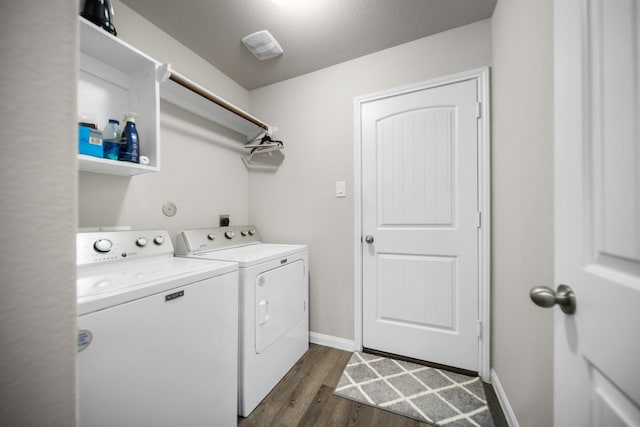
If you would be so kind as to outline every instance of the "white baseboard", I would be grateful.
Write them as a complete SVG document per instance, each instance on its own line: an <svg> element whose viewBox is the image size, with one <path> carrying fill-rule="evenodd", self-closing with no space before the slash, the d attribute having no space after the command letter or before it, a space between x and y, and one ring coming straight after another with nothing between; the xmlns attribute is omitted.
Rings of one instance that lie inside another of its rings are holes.
<svg viewBox="0 0 640 427"><path fill-rule="evenodd" d="M349 351L355 351L355 341L337 337L314 332L309 332L309 338L311 343L322 345L342 350Z"/></svg>
<svg viewBox="0 0 640 427"><path fill-rule="evenodd" d="M519 427L519 424L517 420L514 412L510 405L506 395L498 378L496 371L492 367L491 372L491 382L495 391L501 407L507 421L510 427Z"/></svg>

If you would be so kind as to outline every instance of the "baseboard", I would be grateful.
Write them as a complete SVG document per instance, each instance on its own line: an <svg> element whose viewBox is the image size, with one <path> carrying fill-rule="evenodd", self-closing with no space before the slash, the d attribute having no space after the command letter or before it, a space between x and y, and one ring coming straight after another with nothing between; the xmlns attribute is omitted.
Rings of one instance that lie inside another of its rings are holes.
<svg viewBox="0 0 640 427"><path fill-rule="evenodd" d="M491 372L491 382L496 393L497 397L509 426L512 427L519 427L519 424L506 396L504 389L503 389L496 372L492 367Z"/></svg>
<svg viewBox="0 0 640 427"><path fill-rule="evenodd" d="M317 344L334 348L347 351L355 351L355 341L337 337L314 332L309 332L309 338L311 343Z"/></svg>

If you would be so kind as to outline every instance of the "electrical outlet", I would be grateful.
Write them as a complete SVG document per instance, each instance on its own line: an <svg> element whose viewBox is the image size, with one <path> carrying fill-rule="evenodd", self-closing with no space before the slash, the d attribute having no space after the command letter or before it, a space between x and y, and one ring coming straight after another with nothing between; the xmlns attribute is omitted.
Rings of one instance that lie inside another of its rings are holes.
<svg viewBox="0 0 640 427"><path fill-rule="evenodd" d="M173 217L177 212L177 207L174 203L169 201L164 204L163 203L162 210L163 214L168 217Z"/></svg>
<svg viewBox="0 0 640 427"><path fill-rule="evenodd" d="M223 214L219 215L219 225L222 227L229 226L230 222L230 216L227 214Z"/></svg>

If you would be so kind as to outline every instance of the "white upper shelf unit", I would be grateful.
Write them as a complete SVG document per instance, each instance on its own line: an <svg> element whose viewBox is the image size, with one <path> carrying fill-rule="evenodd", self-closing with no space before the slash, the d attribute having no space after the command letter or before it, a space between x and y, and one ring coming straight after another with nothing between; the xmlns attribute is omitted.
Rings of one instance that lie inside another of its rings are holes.
<svg viewBox="0 0 640 427"><path fill-rule="evenodd" d="M194 82L172 69L171 64L164 64L158 68L158 79L161 86L160 97L188 111L224 126L246 136L249 142L264 133L271 134L273 129L265 123Z"/></svg>
<svg viewBox="0 0 640 427"><path fill-rule="evenodd" d="M121 120L125 111L135 111L138 115L136 125L139 134L140 154L148 157L150 161L148 165L106 159L78 154L79 170L108 174L128 176L160 171L159 120L159 85L156 78L156 70L160 63L83 18L79 16L79 40L78 110L79 116L85 116L100 127L104 126L109 119ZM74 139L77 145L77 134Z"/></svg>

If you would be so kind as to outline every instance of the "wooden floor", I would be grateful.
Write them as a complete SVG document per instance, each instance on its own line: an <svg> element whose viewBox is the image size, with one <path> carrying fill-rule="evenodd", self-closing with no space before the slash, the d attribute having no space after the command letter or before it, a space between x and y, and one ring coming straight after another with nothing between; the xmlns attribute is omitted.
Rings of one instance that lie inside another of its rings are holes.
<svg viewBox="0 0 640 427"><path fill-rule="evenodd" d="M398 426L427 427L431 425L332 395L334 389L352 353L318 345L311 344L309 350L253 412L248 418L238 417L238 425L243 427L256 426L352 426L383 427ZM491 385L484 386L497 427L507 426L506 420L500 410Z"/></svg>

